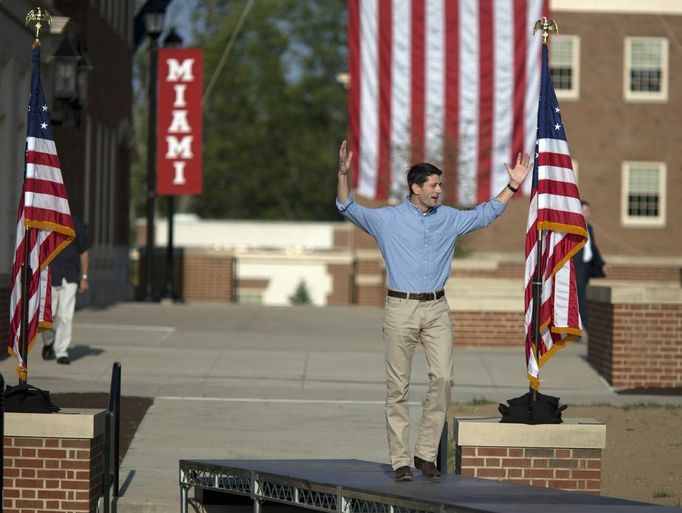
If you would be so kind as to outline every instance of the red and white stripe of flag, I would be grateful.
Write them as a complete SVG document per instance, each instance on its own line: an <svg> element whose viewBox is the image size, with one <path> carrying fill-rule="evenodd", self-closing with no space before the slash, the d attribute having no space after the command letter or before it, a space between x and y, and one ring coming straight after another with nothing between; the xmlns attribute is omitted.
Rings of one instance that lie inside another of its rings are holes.
<svg viewBox="0 0 682 513"><path fill-rule="evenodd" d="M53 140L27 137L26 170L17 217L16 242L11 281L10 312L9 351L17 357L20 368L26 368L20 352L21 331L22 295L21 270L24 262L25 252L29 251L29 264L34 273L29 283L28 298L28 312L29 326L28 331L29 351L33 344L40 328L50 328L52 323L51 304L51 279L48 264L74 237L73 223L62 177L55 145ZM25 237L25 227L31 228L28 242Z"/></svg>
<svg viewBox="0 0 682 513"><path fill-rule="evenodd" d="M535 142L540 70L540 39L532 37L532 24L547 11L547 0L349 0L349 67L351 78L349 101L350 141L355 156L354 185L359 195L378 200L399 197L405 192L405 172L410 164L426 160L444 167L447 198L461 205L471 205L497 195L509 179L502 163L509 162L518 151L531 152Z"/></svg>
<svg viewBox="0 0 682 513"><path fill-rule="evenodd" d="M525 289L525 313L526 355L528 378L533 389L539 389L539 368L559 349L582 334L582 326L579 314L574 265L571 258L586 242L586 228L567 143L556 139L539 139L538 144L538 188L531 191L531 196L526 238ZM537 257L538 229L541 229L541 256L542 284L540 304L540 336L535 353L533 335L533 281L536 270Z"/></svg>

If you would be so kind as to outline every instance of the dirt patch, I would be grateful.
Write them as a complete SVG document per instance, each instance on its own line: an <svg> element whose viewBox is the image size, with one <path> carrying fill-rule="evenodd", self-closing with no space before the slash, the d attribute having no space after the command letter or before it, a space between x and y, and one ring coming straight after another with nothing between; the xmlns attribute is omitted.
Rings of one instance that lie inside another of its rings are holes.
<svg viewBox="0 0 682 513"><path fill-rule="evenodd" d="M152 398L122 396L121 401L120 450L120 461L122 461L131 443L135 433L147 410L153 402ZM109 398L109 394L103 393L51 393L50 397L53 403L62 408L108 409Z"/></svg>
<svg viewBox="0 0 682 513"><path fill-rule="evenodd" d="M682 502L682 406L660 406L648 404L622 407L604 406L570 406L563 413L563 418L594 418L606 424L606 447L602 454L602 495L662 505L680 507ZM499 416L496 404L478 405L451 405L448 418L455 416Z"/></svg>

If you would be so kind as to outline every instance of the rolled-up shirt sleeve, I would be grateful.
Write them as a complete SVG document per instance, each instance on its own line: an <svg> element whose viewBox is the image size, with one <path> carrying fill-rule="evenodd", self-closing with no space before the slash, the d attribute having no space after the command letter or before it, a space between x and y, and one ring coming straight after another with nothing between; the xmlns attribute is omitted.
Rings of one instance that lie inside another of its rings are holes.
<svg viewBox="0 0 682 513"><path fill-rule="evenodd" d="M457 219L457 230L460 235L474 231L485 227L489 225L503 213L506 207L504 203L493 197L491 200L477 205L474 209L470 210L459 211Z"/></svg>
<svg viewBox="0 0 682 513"><path fill-rule="evenodd" d="M369 234L376 237L376 235L382 222L381 220L380 209L373 209L357 204L351 194L346 202L341 203L337 197L336 204L338 212L345 218Z"/></svg>

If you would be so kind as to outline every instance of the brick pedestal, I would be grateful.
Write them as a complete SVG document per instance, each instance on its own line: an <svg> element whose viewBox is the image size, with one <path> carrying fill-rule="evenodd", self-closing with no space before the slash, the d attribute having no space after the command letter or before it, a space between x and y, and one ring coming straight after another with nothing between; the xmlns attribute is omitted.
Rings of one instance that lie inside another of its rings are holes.
<svg viewBox="0 0 682 513"><path fill-rule="evenodd" d="M104 432L105 410L63 409L60 413L42 414L6 413L4 429L4 513L11 513L43 511L68 512L95 512L102 488L104 453Z"/></svg>
<svg viewBox="0 0 682 513"><path fill-rule="evenodd" d="M562 424L529 425L523 424L501 424L498 418L484 418L460 417L455 419L453 430L455 445L455 473L463 475L541 487L580 491L595 494L600 494L602 450L605 446L606 425L593 419L568 419Z"/></svg>
<svg viewBox="0 0 682 513"><path fill-rule="evenodd" d="M682 288L666 286L629 286L625 287L589 286L588 291L590 314L588 349L588 362L616 389L682 387Z"/></svg>

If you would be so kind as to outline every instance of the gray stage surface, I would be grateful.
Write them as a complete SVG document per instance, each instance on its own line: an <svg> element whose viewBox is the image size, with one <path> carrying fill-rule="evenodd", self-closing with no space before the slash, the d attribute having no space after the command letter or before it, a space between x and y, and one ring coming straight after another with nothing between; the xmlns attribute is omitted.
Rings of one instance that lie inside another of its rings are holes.
<svg viewBox="0 0 682 513"><path fill-rule="evenodd" d="M497 482L493 480L457 476L444 476L438 480L428 480L416 472L414 482L395 483L390 465L358 460L180 460L181 512L187 512L189 488L218 491L248 497L254 500L254 513L260 513L262 502L269 501L320 511L347 513L432 513L465 512L508 513L650 513L679 513L679 509L601 496Z"/></svg>

